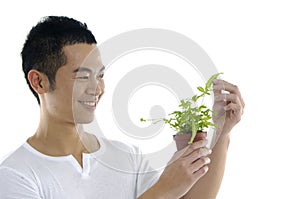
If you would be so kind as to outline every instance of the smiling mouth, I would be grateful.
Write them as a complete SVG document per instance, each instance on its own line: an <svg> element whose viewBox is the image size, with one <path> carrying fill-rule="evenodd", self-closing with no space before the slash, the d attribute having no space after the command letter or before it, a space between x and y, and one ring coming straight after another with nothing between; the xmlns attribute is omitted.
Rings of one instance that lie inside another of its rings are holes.
<svg viewBox="0 0 300 199"><path fill-rule="evenodd" d="M98 101L79 101L80 105L81 104L86 108L94 110L96 108L97 102Z"/></svg>
<svg viewBox="0 0 300 199"><path fill-rule="evenodd" d="M103 93L103 91L99 96L95 96L93 99L85 100L78 100L78 102L86 108L90 110L95 110L99 100Z"/></svg>

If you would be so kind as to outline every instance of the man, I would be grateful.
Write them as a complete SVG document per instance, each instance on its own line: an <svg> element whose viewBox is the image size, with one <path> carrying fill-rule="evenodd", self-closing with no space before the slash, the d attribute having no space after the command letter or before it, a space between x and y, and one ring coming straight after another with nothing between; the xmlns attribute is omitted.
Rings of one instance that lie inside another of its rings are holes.
<svg viewBox="0 0 300 199"><path fill-rule="evenodd" d="M210 150L206 148L207 140L197 142L176 153L169 164L161 175L157 172L146 172L148 166L139 155L137 148L120 143L112 142L84 131L82 124L90 123L94 117L94 111L104 92L104 67L101 61L100 53L96 46L96 40L87 26L71 18L51 16L45 18L30 31L22 51L23 70L29 87L35 96L40 106L40 122L35 134L31 137L2 163L0 167L0 198L46 198L81 198L138 198L143 199L152 198L215 198L218 191L224 171L226 155L229 139L229 134L233 126L239 121L242 114L244 104L237 87L224 81L215 81L214 86L216 97L215 107L224 108L227 113L225 123L218 141L209 159ZM115 166L121 166L129 170L117 170ZM227 107L220 106L226 97ZM221 90L226 90L231 94L222 94ZM117 149L114 145L118 145Z"/></svg>

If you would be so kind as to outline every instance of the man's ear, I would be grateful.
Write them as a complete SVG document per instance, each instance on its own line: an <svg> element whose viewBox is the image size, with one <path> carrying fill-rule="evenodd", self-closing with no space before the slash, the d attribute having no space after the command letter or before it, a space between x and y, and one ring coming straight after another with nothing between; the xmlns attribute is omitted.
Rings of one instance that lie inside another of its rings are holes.
<svg viewBox="0 0 300 199"><path fill-rule="evenodd" d="M46 75L36 70L33 69L28 72L28 76L27 77L33 90L39 94L43 94L47 92L49 89L49 81Z"/></svg>

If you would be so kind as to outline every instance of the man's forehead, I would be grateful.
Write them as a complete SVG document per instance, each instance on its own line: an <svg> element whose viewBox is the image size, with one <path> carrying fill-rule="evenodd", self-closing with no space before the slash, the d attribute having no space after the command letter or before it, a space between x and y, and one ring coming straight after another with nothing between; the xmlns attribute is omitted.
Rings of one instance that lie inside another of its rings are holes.
<svg viewBox="0 0 300 199"><path fill-rule="evenodd" d="M94 48L90 53L86 55L85 59L83 60L82 65L89 66L99 66L101 65L102 67L102 62L100 52L98 48Z"/></svg>
<svg viewBox="0 0 300 199"><path fill-rule="evenodd" d="M68 64L73 65L73 67L77 68L82 66L89 67L96 69L97 68L102 67L101 55L100 52L99 48L94 44L72 44L74 45L69 45L64 47L63 50L66 56L67 56L67 60Z"/></svg>

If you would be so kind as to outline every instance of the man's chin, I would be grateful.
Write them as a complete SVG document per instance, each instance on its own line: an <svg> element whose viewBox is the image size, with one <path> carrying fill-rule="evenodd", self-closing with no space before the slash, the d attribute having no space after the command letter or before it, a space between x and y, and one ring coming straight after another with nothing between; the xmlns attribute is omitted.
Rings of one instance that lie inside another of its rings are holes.
<svg viewBox="0 0 300 199"><path fill-rule="evenodd" d="M94 116L90 116L92 117L88 117L80 118L81 117L75 118L75 123L78 124L88 124L92 122L93 122L94 118Z"/></svg>

